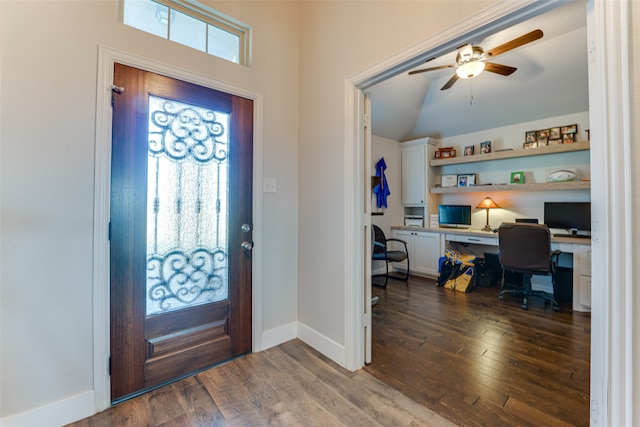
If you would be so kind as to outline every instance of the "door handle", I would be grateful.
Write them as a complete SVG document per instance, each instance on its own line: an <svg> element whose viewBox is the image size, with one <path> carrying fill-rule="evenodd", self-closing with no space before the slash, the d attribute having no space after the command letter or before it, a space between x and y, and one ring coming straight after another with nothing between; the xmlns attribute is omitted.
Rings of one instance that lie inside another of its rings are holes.
<svg viewBox="0 0 640 427"><path fill-rule="evenodd" d="M241 243L241 247L245 252L248 251L252 250L253 246L253 242L244 241Z"/></svg>

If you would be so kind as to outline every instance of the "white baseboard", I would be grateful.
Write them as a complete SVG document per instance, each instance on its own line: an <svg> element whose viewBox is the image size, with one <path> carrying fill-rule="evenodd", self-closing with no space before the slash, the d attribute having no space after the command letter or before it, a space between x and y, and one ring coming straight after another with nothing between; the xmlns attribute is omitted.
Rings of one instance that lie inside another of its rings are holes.
<svg viewBox="0 0 640 427"><path fill-rule="evenodd" d="M3 427L23 427L27 426L50 427L59 427L85 418L94 415L95 411L94 396L94 391L91 390L62 400L38 407L32 410L0 419L0 424Z"/></svg>
<svg viewBox="0 0 640 427"><path fill-rule="evenodd" d="M312 329L302 323L298 322L298 338L342 366L346 366L346 358L345 347Z"/></svg>
<svg viewBox="0 0 640 427"><path fill-rule="evenodd" d="M262 338L262 348L254 351L262 351L291 340L297 338L298 334L297 321L294 321L279 327L263 331Z"/></svg>

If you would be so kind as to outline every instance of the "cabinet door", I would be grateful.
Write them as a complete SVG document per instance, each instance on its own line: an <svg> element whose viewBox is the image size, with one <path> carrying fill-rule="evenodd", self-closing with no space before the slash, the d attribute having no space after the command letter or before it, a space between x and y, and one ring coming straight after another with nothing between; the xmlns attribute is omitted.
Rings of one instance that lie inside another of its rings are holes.
<svg viewBox="0 0 640 427"><path fill-rule="evenodd" d="M438 276L438 261L441 254L440 240L441 235L440 233L418 232L414 232L413 240L414 244L413 258L409 259L412 265L411 270L418 274L436 277Z"/></svg>
<svg viewBox="0 0 640 427"><path fill-rule="evenodd" d="M403 148L401 153L402 171L402 180L401 187L403 205L423 205L425 196L425 177L426 169L425 145L408 147Z"/></svg>
<svg viewBox="0 0 640 427"><path fill-rule="evenodd" d="M420 275L434 277L438 277L438 260L442 253L442 235L438 233L420 231L402 230L393 230L393 237L406 241L409 254L410 268L410 272ZM406 269L406 263L394 263L394 267L401 269Z"/></svg>

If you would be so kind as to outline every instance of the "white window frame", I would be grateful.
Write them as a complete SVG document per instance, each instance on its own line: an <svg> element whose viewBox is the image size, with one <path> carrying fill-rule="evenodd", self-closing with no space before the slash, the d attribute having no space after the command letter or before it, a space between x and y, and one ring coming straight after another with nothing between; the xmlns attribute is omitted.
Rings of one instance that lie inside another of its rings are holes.
<svg viewBox="0 0 640 427"><path fill-rule="evenodd" d="M195 19L234 35L239 38L238 64L247 66L251 66L251 50L252 30L250 26L234 18L213 9L195 0L150 0L156 3L174 10L189 16ZM118 15L120 22L124 23L124 6L125 0L118 0ZM219 57L209 52L208 45L208 40L206 40L207 46L206 53ZM169 40L169 34L166 38Z"/></svg>

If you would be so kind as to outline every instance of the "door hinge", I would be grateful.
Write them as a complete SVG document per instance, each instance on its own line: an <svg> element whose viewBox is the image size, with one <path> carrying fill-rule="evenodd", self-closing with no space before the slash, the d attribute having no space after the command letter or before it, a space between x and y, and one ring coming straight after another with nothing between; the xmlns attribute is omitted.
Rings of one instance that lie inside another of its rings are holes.
<svg viewBox="0 0 640 427"><path fill-rule="evenodd" d="M109 222L108 225L108 240L111 241L111 222Z"/></svg>
<svg viewBox="0 0 640 427"><path fill-rule="evenodd" d="M369 115L367 113L363 113L363 127L368 128L369 126Z"/></svg>
<svg viewBox="0 0 640 427"><path fill-rule="evenodd" d="M111 376L112 372L112 360L111 356L109 356L108 361L108 375Z"/></svg>

